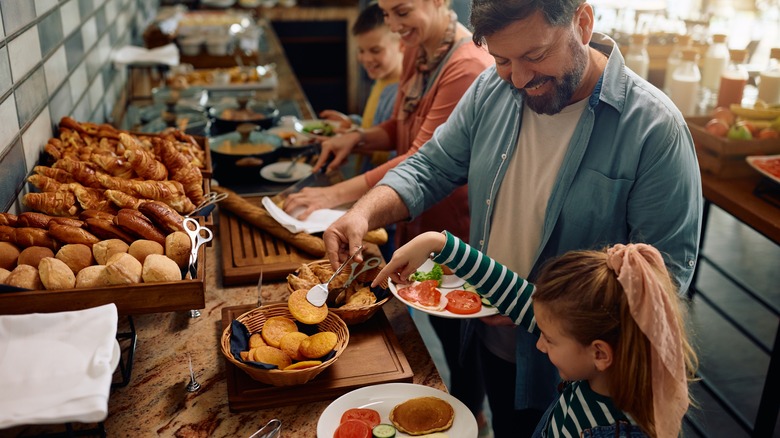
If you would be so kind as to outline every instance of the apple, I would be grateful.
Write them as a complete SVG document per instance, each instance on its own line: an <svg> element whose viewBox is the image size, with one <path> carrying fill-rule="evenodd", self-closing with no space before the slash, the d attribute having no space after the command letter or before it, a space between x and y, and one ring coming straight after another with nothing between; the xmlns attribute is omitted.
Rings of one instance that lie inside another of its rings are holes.
<svg viewBox="0 0 780 438"><path fill-rule="evenodd" d="M761 129L757 124L751 121L747 120L742 120L735 123L738 125L742 125L746 127L750 132L753 137L756 137Z"/></svg>
<svg viewBox="0 0 780 438"><path fill-rule="evenodd" d="M780 132L771 127L767 127L759 131L757 138L762 139L776 139L780 138Z"/></svg>
<svg viewBox="0 0 780 438"><path fill-rule="evenodd" d="M725 123L722 119L712 118L714 119L709 120L705 126L705 130L710 133L718 137L725 137L729 129L729 125Z"/></svg>
<svg viewBox="0 0 780 438"><path fill-rule="evenodd" d="M733 113L728 108L724 107L717 107L713 112L713 119L719 119L725 122L727 126L733 125L735 121L735 117Z"/></svg>
<svg viewBox="0 0 780 438"><path fill-rule="evenodd" d="M753 138L753 136L749 128L743 123L737 123L730 128L727 133L726 138L734 140L749 140Z"/></svg>

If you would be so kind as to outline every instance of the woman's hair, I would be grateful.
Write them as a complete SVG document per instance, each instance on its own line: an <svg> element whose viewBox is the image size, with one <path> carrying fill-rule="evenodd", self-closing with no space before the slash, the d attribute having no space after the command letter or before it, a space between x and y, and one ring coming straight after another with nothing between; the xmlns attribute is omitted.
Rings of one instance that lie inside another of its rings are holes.
<svg viewBox="0 0 780 438"><path fill-rule="evenodd" d="M650 342L635 322L631 314L626 296L615 272L607 266L607 249L600 251L573 251L551 260L541 270L533 297L535 303L544 303L560 321L565 332L586 347L596 340L603 340L613 348L613 361L607 375L610 396L617 408L628 413L637 424L650 436L656 436L653 401ZM670 296L680 333L685 334L683 311L677 287L666 269L660 270L656 269L655 273L665 292ZM694 372L698 364L696 356L686 337L683 335L682 344L689 380L693 379Z"/></svg>
<svg viewBox="0 0 780 438"><path fill-rule="evenodd" d="M471 8L471 16L470 21L473 28L473 41L478 45L482 44L485 37L490 36L517 21L526 19L537 11L541 11L548 23L554 26L562 26L570 23L577 8L586 0L473 0Z"/></svg>
<svg viewBox="0 0 780 438"><path fill-rule="evenodd" d="M365 7L359 14L351 30L353 36L355 36L364 34L381 27L385 26L384 19L384 13L375 1Z"/></svg>

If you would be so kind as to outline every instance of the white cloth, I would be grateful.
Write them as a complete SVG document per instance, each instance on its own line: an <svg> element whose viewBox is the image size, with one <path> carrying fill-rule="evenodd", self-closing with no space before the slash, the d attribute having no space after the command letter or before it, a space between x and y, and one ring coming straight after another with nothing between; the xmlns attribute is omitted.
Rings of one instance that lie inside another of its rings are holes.
<svg viewBox="0 0 780 438"><path fill-rule="evenodd" d="M135 46L125 46L113 52L111 58L116 66L129 65L148 65L163 64L173 66L180 64L180 55L178 47L173 42L166 45L152 49Z"/></svg>
<svg viewBox="0 0 780 438"><path fill-rule="evenodd" d="M92 423L104 420L107 416L109 393L113 374L119 359L119 346L116 340L118 314L114 303L78 311L43 314L8 315L0 316L0 402L0 429L27 424L56 424L70 422Z"/></svg>
<svg viewBox="0 0 780 438"><path fill-rule="evenodd" d="M346 209L324 209L316 210L304 221L299 220L287 213L276 205L269 197L263 197L262 203L270 215L285 228L293 233L304 232L308 234L312 234L322 232L345 213Z"/></svg>

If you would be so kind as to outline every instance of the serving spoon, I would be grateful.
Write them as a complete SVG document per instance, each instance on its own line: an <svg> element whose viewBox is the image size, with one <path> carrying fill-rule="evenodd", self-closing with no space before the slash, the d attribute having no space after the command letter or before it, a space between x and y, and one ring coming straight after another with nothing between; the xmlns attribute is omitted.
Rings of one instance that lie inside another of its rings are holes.
<svg viewBox="0 0 780 438"><path fill-rule="evenodd" d="M327 282L318 284L311 288L307 293L306 298L308 302L317 307L320 307L325 304L329 297L329 291L328 287L331 282L352 260L363 248L362 244L356 249L354 253L345 260L328 280Z"/></svg>

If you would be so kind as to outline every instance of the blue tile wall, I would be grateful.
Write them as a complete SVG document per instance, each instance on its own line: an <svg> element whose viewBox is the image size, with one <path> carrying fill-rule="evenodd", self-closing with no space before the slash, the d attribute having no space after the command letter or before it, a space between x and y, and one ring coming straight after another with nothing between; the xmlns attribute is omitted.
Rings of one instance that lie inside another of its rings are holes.
<svg viewBox="0 0 780 438"><path fill-rule="evenodd" d="M156 13L159 0L2 0L0 4L0 116L4 122L0 126L0 211L18 212L22 209L17 200L20 191L24 190L26 177L35 165L38 153L63 116L70 116L82 121L105 122L124 87L127 75L111 66L109 52L131 42L139 44L138 38L144 30L139 27Z"/></svg>

